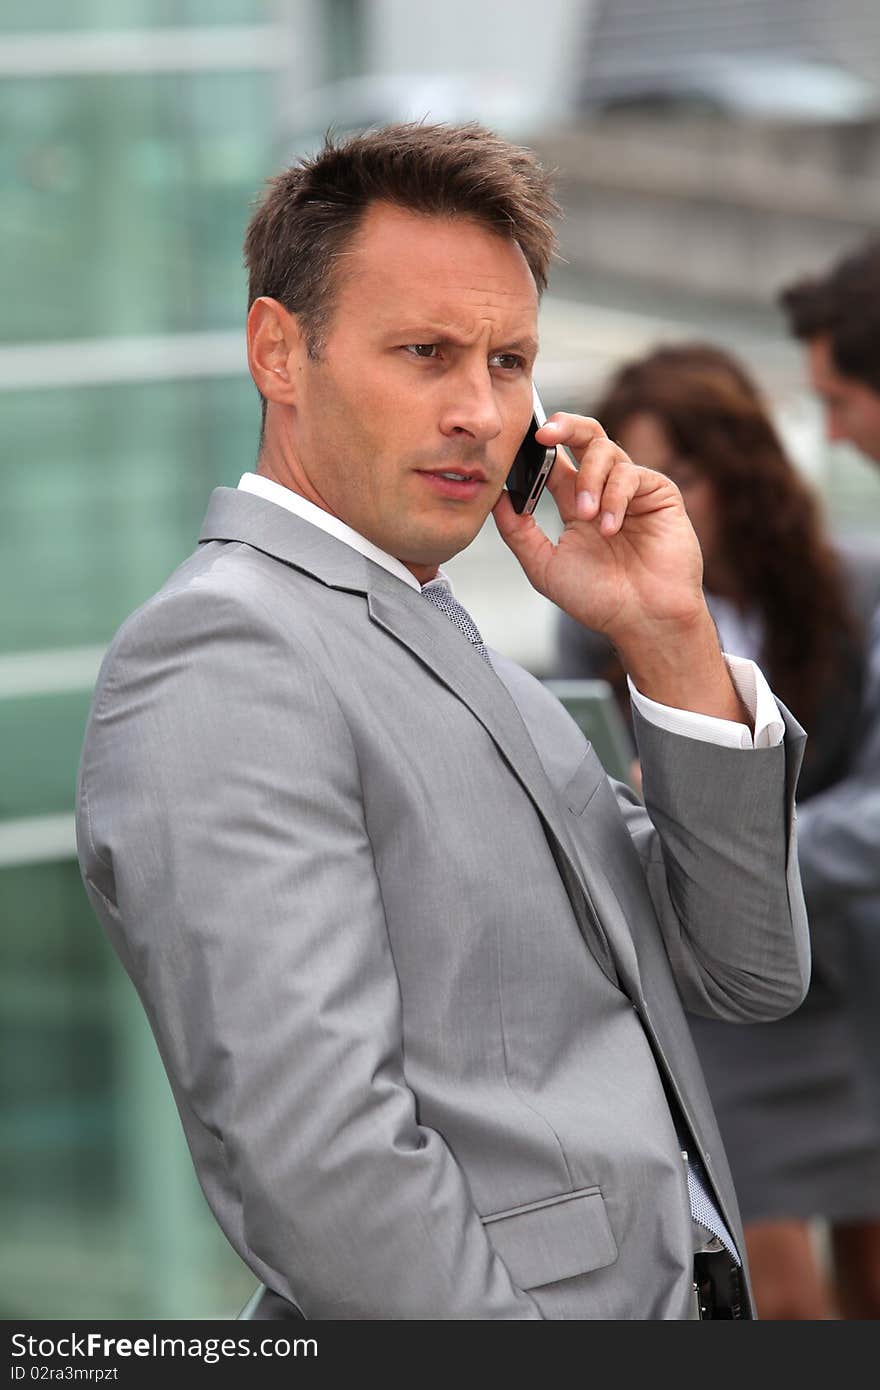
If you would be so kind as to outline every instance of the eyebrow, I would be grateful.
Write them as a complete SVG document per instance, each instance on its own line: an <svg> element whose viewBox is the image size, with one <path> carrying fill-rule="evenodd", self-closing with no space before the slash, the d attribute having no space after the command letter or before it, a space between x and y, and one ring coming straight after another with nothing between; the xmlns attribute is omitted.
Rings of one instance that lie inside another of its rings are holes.
<svg viewBox="0 0 880 1390"><path fill-rule="evenodd" d="M505 346L495 351L506 351L511 350L532 356L536 356L539 348L538 340L531 336L527 336L520 339L516 339L510 342Z"/></svg>
<svg viewBox="0 0 880 1390"><path fill-rule="evenodd" d="M468 342L452 333L447 329L433 328L424 323L417 326L405 326L399 329L388 329L387 336L413 343L448 343L454 346L463 347L469 346ZM531 334L506 341L492 348L492 353L517 352L533 357L537 355L539 348L538 340Z"/></svg>

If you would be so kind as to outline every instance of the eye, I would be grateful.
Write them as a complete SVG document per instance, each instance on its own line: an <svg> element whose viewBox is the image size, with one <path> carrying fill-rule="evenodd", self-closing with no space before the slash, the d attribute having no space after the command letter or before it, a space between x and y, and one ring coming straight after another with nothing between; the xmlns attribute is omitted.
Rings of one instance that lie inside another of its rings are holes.
<svg viewBox="0 0 880 1390"><path fill-rule="evenodd" d="M505 370L521 370L525 368L525 359L515 354L509 353L500 353L493 355L490 359L490 365L499 367Z"/></svg>
<svg viewBox="0 0 880 1390"><path fill-rule="evenodd" d="M438 350L438 345L429 343L427 344L409 344L405 345L405 350L415 356L420 358L429 360L435 356Z"/></svg>

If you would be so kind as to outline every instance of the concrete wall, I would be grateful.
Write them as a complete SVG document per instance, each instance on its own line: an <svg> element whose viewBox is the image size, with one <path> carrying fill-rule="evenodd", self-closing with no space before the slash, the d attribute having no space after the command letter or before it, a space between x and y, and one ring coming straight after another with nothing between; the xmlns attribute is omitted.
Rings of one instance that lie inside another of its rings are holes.
<svg viewBox="0 0 880 1390"><path fill-rule="evenodd" d="M543 159L561 170L560 192L567 216L561 230L563 251L574 269L597 270L748 301L765 302L785 283L800 273L822 267L867 236L880 231L880 129L846 126L819 130L764 127L711 120L657 121L607 117L604 121L536 142Z"/></svg>

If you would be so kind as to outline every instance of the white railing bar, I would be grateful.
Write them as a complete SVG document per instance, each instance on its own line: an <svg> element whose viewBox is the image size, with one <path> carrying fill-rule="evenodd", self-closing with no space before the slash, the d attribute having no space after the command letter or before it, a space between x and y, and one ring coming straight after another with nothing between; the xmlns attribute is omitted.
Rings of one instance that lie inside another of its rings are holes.
<svg viewBox="0 0 880 1390"><path fill-rule="evenodd" d="M58 31L6 34L0 36L0 77L15 78L212 71L280 69L290 64L292 56L290 31L279 25L246 26L172 27L149 29L90 31Z"/></svg>
<svg viewBox="0 0 880 1390"><path fill-rule="evenodd" d="M80 691L90 691L94 685L105 649L104 645L85 645L76 647L13 652L0 655L0 698L31 696Z"/></svg>
<svg viewBox="0 0 880 1390"><path fill-rule="evenodd" d="M0 869L30 864L72 859L76 857L75 828L75 816L71 813L67 813L23 818L5 821L0 820Z"/></svg>
<svg viewBox="0 0 880 1390"><path fill-rule="evenodd" d="M159 381L247 375L244 331L194 333L102 338L7 345L0 346L0 391L62 388L148 381Z"/></svg>

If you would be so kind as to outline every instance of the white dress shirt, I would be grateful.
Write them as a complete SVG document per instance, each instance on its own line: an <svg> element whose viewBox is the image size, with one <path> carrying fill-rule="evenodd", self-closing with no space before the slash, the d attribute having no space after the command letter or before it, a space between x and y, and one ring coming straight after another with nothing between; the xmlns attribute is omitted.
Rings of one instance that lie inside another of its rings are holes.
<svg viewBox="0 0 880 1390"><path fill-rule="evenodd" d="M737 694L753 719L754 733L744 724L663 705L643 696L629 680L631 700L644 718L669 732L718 745L745 749L774 747L783 741L784 726L766 679L752 660L724 655ZM422 587L408 568L398 559L388 554L336 517L320 508L299 494L264 476L248 472L241 477L239 488L279 505L350 546L400 580L420 592ZM437 575L452 592L451 581L441 569Z"/></svg>

